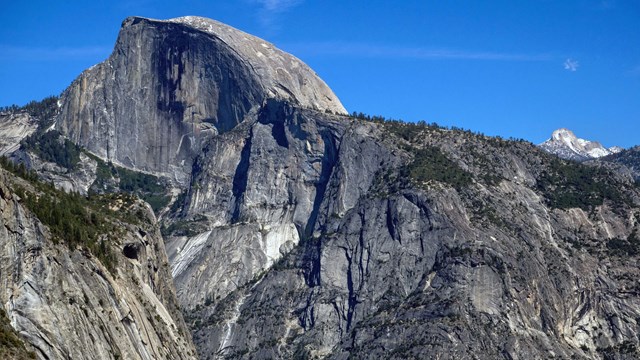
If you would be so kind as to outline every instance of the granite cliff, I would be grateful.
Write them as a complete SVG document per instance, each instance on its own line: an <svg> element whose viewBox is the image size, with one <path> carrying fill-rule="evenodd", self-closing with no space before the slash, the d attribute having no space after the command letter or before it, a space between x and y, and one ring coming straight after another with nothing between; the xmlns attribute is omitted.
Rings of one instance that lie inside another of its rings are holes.
<svg viewBox="0 0 640 360"><path fill-rule="evenodd" d="M36 130L37 126L36 120L26 112L7 112L5 113L0 113L0 156L12 153L19 149L21 140L30 135Z"/></svg>
<svg viewBox="0 0 640 360"><path fill-rule="evenodd" d="M213 20L195 17L186 17L163 21L135 17L124 20L112 55L104 62L85 71L61 96L62 108L55 127L72 140L103 158L131 168L167 176L182 184L188 182L192 158L200 151L201 143L211 135L232 129L268 98L282 99L307 107L341 113L345 112L340 102L326 85L304 64L296 58L277 49L271 44Z"/></svg>
<svg viewBox="0 0 640 360"><path fill-rule="evenodd" d="M99 233L98 245L90 243L86 233L78 237L82 242L69 245L75 231L67 231L68 218L60 225L53 223L45 224L34 214L34 203L42 209L51 198L56 204L74 204L68 200L73 196L54 190L39 182L30 182L0 169L0 301L13 327L22 337L39 359L60 359L64 358L85 359L197 359L191 339L177 304L163 242L153 216L146 204L117 198L105 205L112 209L99 212L136 213L136 218L125 219L115 216L101 218L94 209L91 218L82 220L108 225L113 229L111 233ZM62 211L53 206L51 211Z"/></svg>

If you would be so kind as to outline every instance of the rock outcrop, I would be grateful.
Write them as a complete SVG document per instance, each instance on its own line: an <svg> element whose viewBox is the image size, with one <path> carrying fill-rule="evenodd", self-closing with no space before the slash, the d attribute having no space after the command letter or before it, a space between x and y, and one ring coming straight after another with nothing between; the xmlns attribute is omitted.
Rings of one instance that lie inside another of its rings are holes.
<svg viewBox="0 0 640 360"><path fill-rule="evenodd" d="M7 112L5 113L0 113L0 156L7 156L19 149L21 140L30 135L37 129L38 124L36 120L26 112Z"/></svg>
<svg viewBox="0 0 640 360"><path fill-rule="evenodd" d="M366 188L373 179L359 169L364 161L381 161L384 156L383 148L372 141L375 127L362 127L341 142L350 126L342 117L294 107L287 103L271 100L265 105L253 120L248 120L234 130L216 137L209 142L195 164L193 181L184 210L186 219L200 218L199 225L203 230L189 238L185 236L170 238L168 249L181 303L185 309L192 309L210 299L221 298L267 269L305 239L311 238L333 170L346 173L355 188ZM334 211L343 212L361 195L358 190L346 192L338 186L332 189L337 200ZM378 164L365 164L374 167Z"/></svg>
<svg viewBox="0 0 640 360"><path fill-rule="evenodd" d="M13 360L35 359L35 353L28 351L24 343L24 342L11 325L9 320L6 316L6 314L2 308L0 308L0 358L4 359Z"/></svg>
<svg viewBox="0 0 640 360"><path fill-rule="evenodd" d="M344 109L330 89L305 65L297 59L276 49L273 45L225 25L208 19L193 17L187 17L163 21L141 18L129 18L124 21L113 53L106 61L85 71L61 96L62 108L55 128L77 143L103 158L127 167L169 177L181 185L188 183L192 158L200 152L202 143L213 134L231 130L267 99L276 98L323 111L345 113Z"/></svg>
<svg viewBox="0 0 640 360"><path fill-rule="evenodd" d="M80 247L74 250L54 239L49 229L22 204L23 200L9 187L30 188L28 183L0 169L0 302L13 327L26 341L39 359L196 359L197 355L177 304L162 240L152 214L142 204L137 212L147 219L137 224L121 223L116 242L104 245L115 251L117 266L112 273L86 248Z"/></svg>
<svg viewBox="0 0 640 360"><path fill-rule="evenodd" d="M28 168L38 173L42 181L49 183L53 183L56 188L61 189L67 192L77 192L83 195L87 195L90 188L96 179L97 162L84 153L80 153L79 157L80 159L76 167L72 169L68 169L55 163L46 161L31 152L20 149L12 153L12 159L23 164Z"/></svg>

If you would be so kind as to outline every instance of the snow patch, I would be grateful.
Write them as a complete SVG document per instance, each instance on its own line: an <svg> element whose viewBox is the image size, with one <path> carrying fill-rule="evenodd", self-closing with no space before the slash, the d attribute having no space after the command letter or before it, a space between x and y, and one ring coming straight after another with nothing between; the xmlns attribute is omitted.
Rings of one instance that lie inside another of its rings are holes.
<svg viewBox="0 0 640 360"><path fill-rule="evenodd" d="M599 158L621 151L623 148L617 147L605 148L598 142L578 138L570 129L563 128L553 131L551 138L539 145L543 149L548 152L555 154L562 158L576 160L583 160Z"/></svg>

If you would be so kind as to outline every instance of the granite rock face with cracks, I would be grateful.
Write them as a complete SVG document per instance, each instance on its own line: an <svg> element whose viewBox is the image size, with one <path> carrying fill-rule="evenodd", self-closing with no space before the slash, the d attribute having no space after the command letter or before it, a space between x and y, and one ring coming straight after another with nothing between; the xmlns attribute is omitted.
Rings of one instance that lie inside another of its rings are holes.
<svg viewBox="0 0 640 360"><path fill-rule="evenodd" d="M162 21L135 17L124 20L113 54L105 61L85 71L61 96L62 108L55 127L71 139L102 158L127 167L166 176L183 185L188 182L192 158L199 152L202 142L213 134L232 130L253 109L269 98L283 99L308 107L340 113L346 112L339 101L327 86L303 63L266 42L223 24L208 19L189 17Z"/></svg>
<svg viewBox="0 0 640 360"><path fill-rule="evenodd" d="M5 113L0 113L0 156L7 156L19 149L21 140L30 135L37 129L37 121L26 112L18 112L16 113L9 112Z"/></svg>
<svg viewBox="0 0 640 360"><path fill-rule="evenodd" d="M562 163L531 145L427 127L414 129L418 134L409 141L395 136L393 127L315 113L286 110L282 115L286 140L295 141L301 117L322 129L329 119L337 124L332 140L336 150L324 155L328 177L318 177L316 184L324 183L321 192L312 193L314 213L304 224L298 224L299 243L268 269L248 280L233 269L248 267L241 261L224 268L230 256L216 250L224 237L210 236L187 267L188 278L175 278L193 333L202 358L393 358L400 359L430 356L442 358L633 358L638 356L637 337L640 292L635 279L640 243L637 236L640 227L639 192L629 178L608 172L608 182L625 195L618 200L608 199L587 211L579 206L557 207L549 205L555 191L542 186L546 174ZM415 181L410 170L423 148L437 147L457 170L471 175L470 182L461 187L444 180ZM265 193L297 188L280 184L264 188L282 172L276 165L249 156L248 174L263 167L272 173L248 180L242 198L251 199L256 188ZM192 194L189 211L207 214L205 191L218 200L210 203L228 204L227 219L232 218L235 201L231 189L227 200L218 202L224 178L197 182L204 177L195 177L200 192ZM260 214L282 211L283 205L260 206L257 200L240 204L244 228L255 222ZM268 154L278 151L275 132L269 149L253 148L254 143L270 143L257 137L256 122L243 132L252 146L251 153ZM227 141L214 142L217 153L207 153L207 164L223 164L218 155L231 152ZM233 286L219 287L201 280L216 276L235 279ZM299 193L289 190L290 199L301 199ZM221 174L203 166L202 174ZM225 249L235 249L228 237ZM285 177L293 185L296 178ZM232 176L225 181L231 188Z"/></svg>
<svg viewBox="0 0 640 360"><path fill-rule="evenodd" d="M162 240L158 228L150 224L135 225L122 223L122 234L117 242L106 246L114 247L118 263L115 273L109 272L101 262L86 249L69 250L65 245L54 242L50 230L22 205L23 199L10 190L9 184L29 188L24 181L0 169L0 301L14 328L26 341L39 359L196 359L197 355L177 304ZM150 223L154 221L153 215L140 204Z"/></svg>

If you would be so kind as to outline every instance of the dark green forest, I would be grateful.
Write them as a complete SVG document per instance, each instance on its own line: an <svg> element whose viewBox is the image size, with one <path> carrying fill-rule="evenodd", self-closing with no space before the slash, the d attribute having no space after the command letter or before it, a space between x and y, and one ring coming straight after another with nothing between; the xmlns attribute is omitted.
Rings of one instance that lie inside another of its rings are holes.
<svg viewBox="0 0 640 360"><path fill-rule="evenodd" d="M137 196L150 204L154 212L158 212L169 204L170 198L167 193L168 185L165 180L153 175L130 170L122 167L117 166L110 162L106 162L99 158L89 153L86 154L98 163L97 170L96 179L92 185L90 191L95 193L114 192L123 192Z"/></svg>
<svg viewBox="0 0 640 360"><path fill-rule="evenodd" d="M26 111L32 116L40 120L48 119L52 118L55 114L57 110L57 103L59 99L57 96L50 96L38 101L36 100L31 101L25 105L19 106L15 104L7 106L0 107L0 112L15 112Z"/></svg>
<svg viewBox="0 0 640 360"><path fill-rule="evenodd" d="M72 170L76 168L80 160L80 155L82 148L69 140L62 137L58 131L54 130L42 133L37 132L25 138L21 143L21 147L25 150L32 152L42 159L49 162L53 162L67 169Z"/></svg>

